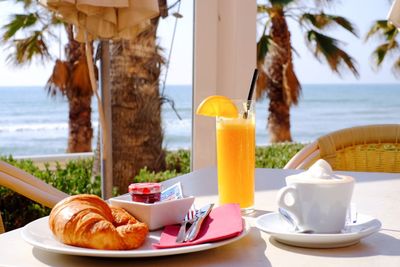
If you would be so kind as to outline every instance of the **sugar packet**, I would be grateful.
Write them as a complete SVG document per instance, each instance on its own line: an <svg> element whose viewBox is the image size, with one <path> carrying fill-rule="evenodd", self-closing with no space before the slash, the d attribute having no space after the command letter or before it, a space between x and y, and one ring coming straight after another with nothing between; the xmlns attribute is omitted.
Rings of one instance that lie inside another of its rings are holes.
<svg viewBox="0 0 400 267"><path fill-rule="evenodd" d="M179 199L183 198L183 193L182 186L180 182L176 183L162 191L161 194L160 201L165 201Z"/></svg>

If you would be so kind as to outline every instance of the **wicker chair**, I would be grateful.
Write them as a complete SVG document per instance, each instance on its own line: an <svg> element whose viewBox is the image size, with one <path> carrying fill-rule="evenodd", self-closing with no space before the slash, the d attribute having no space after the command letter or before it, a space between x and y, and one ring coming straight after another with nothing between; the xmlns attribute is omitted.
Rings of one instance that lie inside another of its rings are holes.
<svg viewBox="0 0 400 267"><path fill-rule="evenodd" d="M329 162L334 170L351 171L378 172L389 172L394 173L400 172L400 124L387 124L385 125L369 125L343 129L323 136L319 138L314 142L305 147L300 151L286 164L285 169L307 169L316 161L321 158Z"/></svg>
<svg viewBox="0 0 400 267"><path fill-rule="evenodd" d="M7 163L0 161L0 185L4 186L37 202L51 208L59 201L64 198L68 196L68 194L62 192L51 186L39 179ZM0 234L5 231L1 216L0 217Z"/></svg>

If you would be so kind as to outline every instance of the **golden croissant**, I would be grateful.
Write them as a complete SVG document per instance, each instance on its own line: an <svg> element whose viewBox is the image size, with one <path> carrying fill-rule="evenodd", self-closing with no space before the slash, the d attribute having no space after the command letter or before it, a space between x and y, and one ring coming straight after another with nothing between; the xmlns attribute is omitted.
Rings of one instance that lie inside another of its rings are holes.
<svg viewBox="0 0 400 267"><path fill-rule="evenodd" d="M123 209L110 206L100 198L94 195L83 194L69 197L62 200L52 209L49 219L49 225L51 230L57 239L65 244L82 247L98 249L115 250L124 250L137 248L142 245L148 233L148 229L147 225L138 221Z"/></svg>

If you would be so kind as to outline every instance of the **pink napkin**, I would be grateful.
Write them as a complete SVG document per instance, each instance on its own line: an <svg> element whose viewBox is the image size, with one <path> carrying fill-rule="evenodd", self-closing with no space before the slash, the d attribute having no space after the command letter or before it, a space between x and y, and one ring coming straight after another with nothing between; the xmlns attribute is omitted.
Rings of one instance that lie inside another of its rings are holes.
<svg viewBox="0 0 400 267"><path fill-rule="evenodd" d="M153 246L158 249L178 247L194 245L209 242L217 241L234 237L239 235L243 230L243 223L240 208L238 204L226 204L212 210L209 215L204 221L197 237L194 241L181 243L175 243L176 237L179 231L180 225L174 225L166 226L160 238L160 243L154 243Z"/></svg>

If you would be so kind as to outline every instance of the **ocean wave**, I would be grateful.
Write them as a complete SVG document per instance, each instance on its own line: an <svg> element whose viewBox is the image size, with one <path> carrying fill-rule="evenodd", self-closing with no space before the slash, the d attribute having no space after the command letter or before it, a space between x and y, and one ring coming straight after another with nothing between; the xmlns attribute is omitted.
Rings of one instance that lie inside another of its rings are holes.
<svg viewBox="0 0 400 267"><path fill-rule="evenodd" d="M38 123L26 124L22 124L4 125L0 126L0 133L4 133L23 132L32 132L49 131L68 130L68 123L64 122L65 123L58 122L60 123ZM97 122L92 122L92 126L95 130L98 124Z"/></svg>
<svg viewBox="0 0 400 267"><path fill-rule="evenodd" d="M174 119L170 119L168 120L164 120L163 123L164 132L168 135L180 135L188 133L190 134L191 130L191 119L184 119L180 120L178 119L172 120Z"/></svg>
<svg viewBox="0 0 400 267"><path fill-rule="evenodd" d="M37 123L35 124L17 124L6 126L0 126L0 132L4 133L5 132L19 132L38 131L59 130L63 130L68 129L68 123L53 123L45 124L41 123Z"/></svg>

